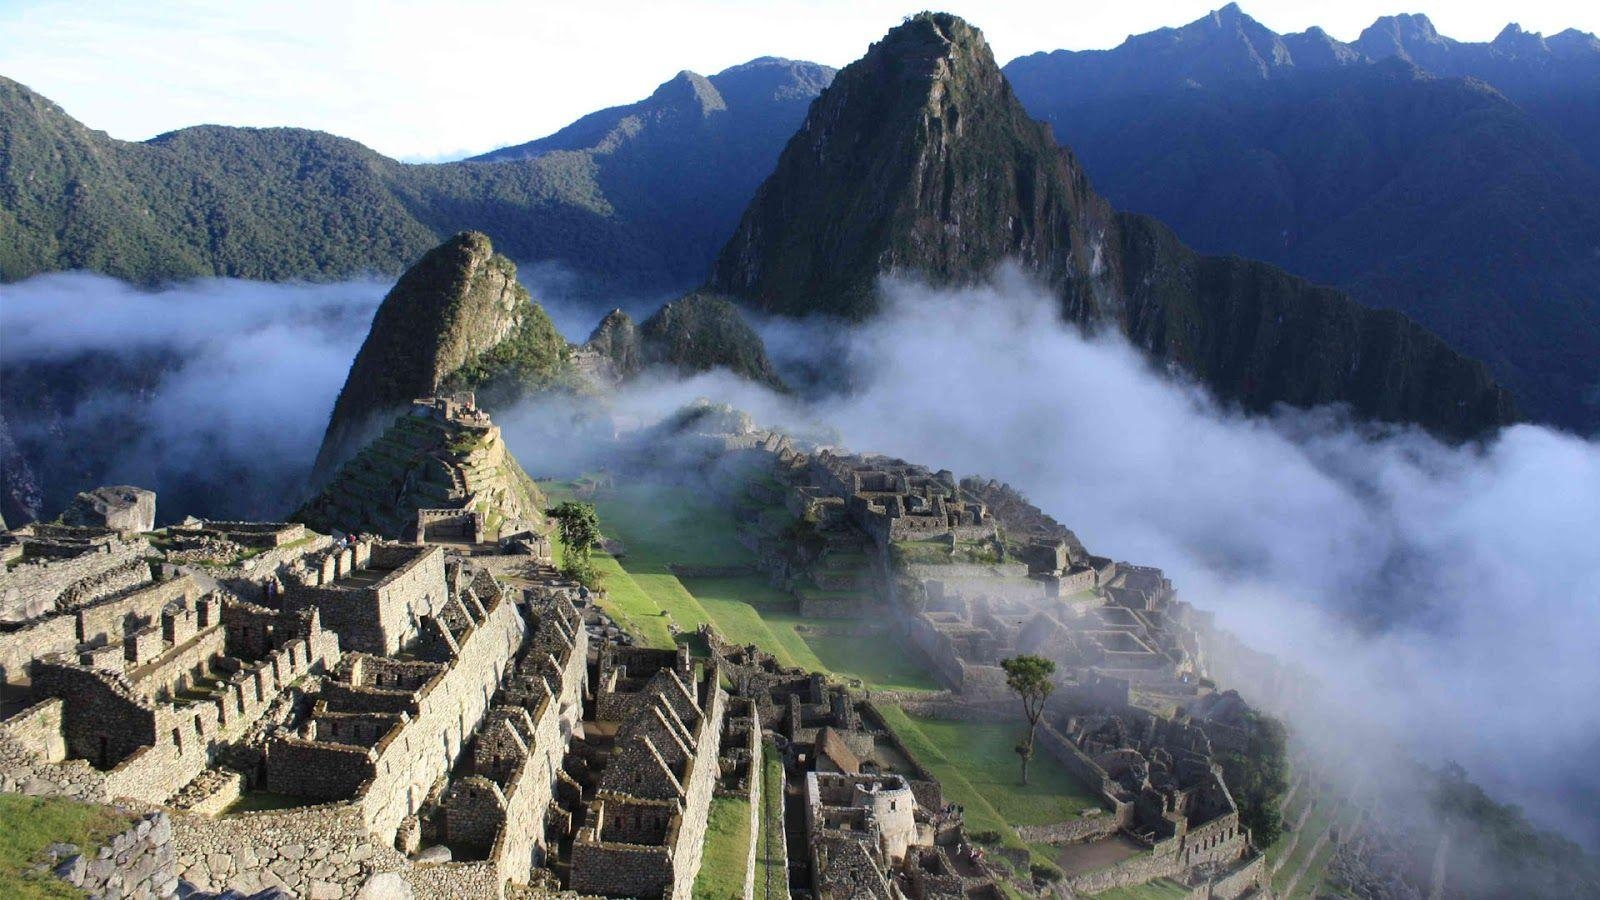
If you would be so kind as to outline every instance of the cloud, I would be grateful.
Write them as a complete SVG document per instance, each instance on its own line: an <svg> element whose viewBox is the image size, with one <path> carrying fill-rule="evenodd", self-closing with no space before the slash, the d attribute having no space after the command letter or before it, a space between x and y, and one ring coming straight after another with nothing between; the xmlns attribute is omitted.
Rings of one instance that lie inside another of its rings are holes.
<svg viewBox="0 0 1600 900"><path fill-rule="evenodd" d="M4 401L7 423L46 483L47 514L53 514L90 473L100 482L131 482L156 489L162 510L220 517L279 517L293 510L339 389L387 285L372 280L332 284L268 284L228 279L206 279L148 292L102 276L70 273L41 276L7 287L0 305L0 363L5 369ZM52 447L73 457L62 461ZM24 397L24 389L47 398Z"/></svg>
<svg viewBox="0 0 1600 900"><path fill-rule="evenodd" d="M906 281L885 282L886 313L843 338L835 380L848 391L796 402L720 376L644 381L612 401L629 421L650 421L699 396L729 402L783 428L833 426L853 450L885 452L938 468L1005 479L1078 533L1091 551L1166 569L1183 597L1210 611L1250 644L1296 662L1324 687L1320 712L1366 729L1373 767L1390 741L1432 764L1455 759L1499 797L1521 801L1534 820L1566 829L1592 846L1600 840L1592 813L1600 782L1589 762L1600 747L1600 653L1592 606L1600 596L1600 556L1592 548L1600 527L1600 444L1545 428L1517 425L1482 445L1445 446L1415 429L1358 425L1336 410L1282 410L1270 417L1248 417L1219 406L1203 391L1155 370L1116 335L1084 336L1059 324L1052 298L1014 272L1001 272L985 287L949 292ZM768 339L800 347L829 335L791 324ZM520 458L538 460L543 444L523 444L507 429Z"/></svg>
<svg viewBox="0 0 1600 900"><path fill-rule="evenodd" d="M762 423L808 434L835 434L845 446L1009 481L1078 533L1091 551L1165 568L1183 595L1257 647L1294 661L1324 686L1325 710L1431 762L1454 759L1501 798L1521 801L1531 817L1595 845L1600 781L1589 762L1600 749L1600 661L1593 605L1600 596L1600 444L1541 427L1515 426L1482 445L1446 446L1415 430L1358 425L1334 410L1283 410L1270 417L1241 416L1158 370L1114 335L1084 336L1059 324L1047 294L1015 273L1002 272L984 287L948 292L905 281L885 282L886 314L846 334L826 323L763 323L775 357L793 359L824 344L835 367L808 398L783 397L725 375L644 378L611 398L529 404L496 415L524 467L537 477L603 464L615 427L647 426L699 397L730 402ZM14 375L21 370L115 372L91 384L25 438L65 453L103 447L108 479L153 485L167 510L256 517L282 515L293 505L335 396L385 284L269 285L216 279L148 293L97 276L55 274L8 286L0 303L0 350L8 424L18 430ZM561 316L581 325L581 308Z"/></svg>

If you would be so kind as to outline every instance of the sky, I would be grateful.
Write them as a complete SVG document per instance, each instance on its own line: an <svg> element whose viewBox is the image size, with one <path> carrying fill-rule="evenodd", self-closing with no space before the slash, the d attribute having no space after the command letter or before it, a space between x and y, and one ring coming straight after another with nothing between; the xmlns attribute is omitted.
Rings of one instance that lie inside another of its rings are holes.
<svg viewBox="0 0 1600 900"><path fill-rule="evenodd" d="M590 111L638 100L682 68L708 74L765 54L843 66L861 55L870 42L925 3L882 0L806 0L756 4L737 0L589 0L584 3L500 0L458 0L448 3L300 0L243 3L196 0L0 0L0 73L46 95L83 123L122 139L141 140L188 125L293 126L320 129L361 141L383 153L414 162L454 158L544 136ZM1038 50L1111 48L1131 34L1193 21L1221 4L1214 0L1126 0L1112 4L1062 0L1052 3L954 0L942 6L983 28L1001 62ZM1379 15L1425 11L1442 33L1463 40L1490 40L1509 20L1548 34L1570 27L1600 32L1600 4L1570 0L1528 0L1513 4L1450 0L1351 0L1335 5L1297 0L1247 0L1244 11L1280 33L1321 25L1337 38L1350 41Z"/></svg>

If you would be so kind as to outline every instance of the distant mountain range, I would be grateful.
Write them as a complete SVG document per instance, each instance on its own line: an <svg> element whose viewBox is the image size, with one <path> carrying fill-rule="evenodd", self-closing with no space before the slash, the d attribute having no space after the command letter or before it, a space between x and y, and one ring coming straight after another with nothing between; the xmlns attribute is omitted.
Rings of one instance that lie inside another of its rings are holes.
<svg viewBox="0 0 1600 900"><path fill-rule="evenodd" d="M1115 50L1034 54L1004 68L1022 102L1078 154L1098 190L1121 207L1153 215L1202 252L1236 254L1272 261L1299 275L1343 288L1364 303L1404 311L1466 353L1483 359L1533 417L1587 429L1600 422L1600 39L1571 30L1546 39L1510 25L1490 44L1463 43L1441 37L1423 15L1383 18L1348 45L1318 29L1280 36L1231 5L1188 25L1132 37Z"/></svg>
<svg viewBox="0 0 1600 900"><path fill-rule="evenodd" d="M692 369L705 348L768 381L773 377L724 295L768 312L870 314L875 274L902 262L937 277L961 279L1015 256L1051 281L1074 320L1113 322L1157 359L1179 365L1246 407L1347 400L1364 413L1463 435L1510 418L1511 402L1474 367L1401 318L1380 316L1266 266L1189 252L1261 258L1369 304L1401 310L1489 368L1534 417L1587 429L1600 425L1600 154L1600 44L1573 30L1546 39L1511 27L1488 45L1442 39L1423 16L1385 18L1347 45L1318 30L1278 36L1231 5L1185 27L1133 37L1116 50L1035 55L951 84L983 94L948 98L963 121L858 87L848 129L811 108L836 72L814 64L765 57L706 78L684 71L635 104L599 111L546 138L454 163L409 166L341 138L307 130L194 127L135 144L94 132L30 89L0 77L0 282L58 269L88 268L143 283L208 274L275 280L399 272L458 230L482 230L509 260L563 264L598 298L627 291L662 299L703 283L706 290L640 326L611 317L588 348L621 374L655 358ZM0 376L0 405L14 425L37 407L70 416L69 379L7 365ZM73 484L26 485L30 499L7 512L38 510L95 468L69 452ZM782 168L757 196L784 149L836 152L829 166ZM909 190L894 179L924 158L947 165ZM1051 147L1029 117L1045 119L1069 152ZM851 145L818 146L821 129ZM151 360L140 378L156 379L165 363ZM992 169L1006 174L1003 185L974 176Z"/></svg>
<svg viewBox="0 0 1600 900"><path fill-rule="evenodd" d="M1087 326L1111 325L1160 364L1185 370L1226 400L1260 411L1280 402L1300 406L1343 402L1367 418L1414 422L1448 435L1469 436L1512 420L1513 403L1477 362L1465 358L1401 314L1367 308L1260 262L1197 255L1152 218L1118 213L1094 191L1084 170L1019 103L980 32L955 16L921 13L892 31L842 72L816 102L719 257L707 287L766 313L801 316L820 312L858 321L878 311L877 278L886 273L918 274L940 283L974 283L1007 259L1018 261L1060 296L1064 317Z"/></svg>
<svg viewBox="0 0 1600 900"><path fill-rule="evenodd" d="M519 261L554 261L571 268L590 291L663 293L697 283L747 201L833 70L810 63L762 58L707 78L682 72L640 103L594 114L549 138L468 161L431 165L398 163L352 141L313 131L199 126L138 143L119 141L85 127L26 86L0 77L0 280L13 281L41 272L83 267L142 283L213 274L260 279L335 278L368 272L397 273L443 239L462 230L484 230L504 253Z"/></svg>
<svg viewBox="0 0 1600 900"><path fill-rule="evenodd" d="M1188 25L1135 36L1114 50L1034 54L1003 69L1025 108L1076 153L1096 190L1118 207L1156 216L1200 252L1264 259L1311 280L1340 287L1364 303L1403 311L1490 367L1528 415L1583 429L1600 426L1600 115L1600 39L1571 29L1547 38L1510 26L1488 44L1442 38L1423 15L1385 17L1347 44L1318 29L1280 36L1230 5ZM447 236L470 228L490 234L500 252L522 263L554 261L578 274L572 283L594 297L625 292L665 297L700 282L747 203L834 70L809 63L764 57L707 78L683 71L636 104L596 112L545 138L455 163L407 166L345 139L297 129L189 128L142 143L119 142L82 125L24 86L0 78L0 281L58 269L88 268L145 283L200 274L263 279L334 278L362 272L396 273Z"/></svg>

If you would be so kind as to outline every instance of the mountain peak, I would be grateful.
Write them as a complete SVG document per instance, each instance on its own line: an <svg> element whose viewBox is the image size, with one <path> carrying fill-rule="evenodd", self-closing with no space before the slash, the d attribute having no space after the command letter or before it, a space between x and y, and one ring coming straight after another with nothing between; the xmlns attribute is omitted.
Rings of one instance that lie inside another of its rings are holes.
<svg viewBox="0 0 1600 900"><path fill-rule="evenodd" d="M1361 34L1353 44L1363 54L1374 59L1390 56L1399 56L1409 59L1412 52L1426 46L1446 44L1449 40L1440 36L1430 19L1424 14L1400 14L1379 18Z"/></svg>
<svg viewBox="0 0 1600 900"><path fill-rule="evenodd" d="M369 438L374 427L387 421L412 400L449 390L482 388L505 377L519 381L523 387L535 387L558 366L565 346L547 316L517 280L515 264L495 251L487 235L470 231L458 233L426 253L405 272L382 301L336 402L314 469L313 481L324 481Z"/></svg>
<svg viewBox="0 0 1600 900"><path fill-rule="evenodd" d="M649 102L659 106L665 111L686 112L703 116L727 110L727 103L709 79L690 70L683 70L658 87L651 95Z"/></svg>
<svg viewBox="0 0 1600 900"><path fill-rule="evenodd" d="M859 60L844 69L816 101L712 269L710 288L769 312L798 315L815 312L860 319L877 309L876 279L884 271L915 271L952 282L981 276L1006 259L1017 258L1049 272L1089 271L1091 219L1104 212L1098 204L1080 202L1088 183L1040 124L1032 120L1014 97L980 31L954 15L923 12L892 29Z"/></svg>
<svg viewBox="0 0 1600 900"><path fill-rule="evenodd" d="M1491 43L1491 47L1511 55L1530 54L1543 55L1549 51L1542 33L1526 31L1519 23L1513 22L1507 24Z"/></svg>

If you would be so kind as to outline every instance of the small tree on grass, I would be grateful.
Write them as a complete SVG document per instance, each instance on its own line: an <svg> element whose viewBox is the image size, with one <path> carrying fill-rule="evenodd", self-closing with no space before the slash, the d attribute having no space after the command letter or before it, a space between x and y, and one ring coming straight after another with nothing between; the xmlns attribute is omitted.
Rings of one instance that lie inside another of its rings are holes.
<svg viewBox="0 0 1600 900"><path fill-rule="evenodd" d="M1036 727L1043 714L1045 703L1055 687L1051 677L1057 668L1053 661L1034 655L1021 655L1001 661L1001 665L1006 674L1007 685L1022 701L1028 728L1025 736L1015 749L1021 759L1021 778L1024 785L1028 784L1028 766L1033 756Z"/></svg>
<svg viewBox="0 0 1600 900"><path fill-rule="evenodd" d="M599 575L590 560L592 550L598 543L601 537L597 514L592 504L566 500L546 513L555 521L564 550L561 570L564 575L588 587L598 587Z"/></svg>

